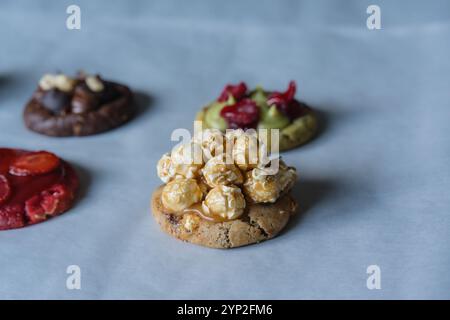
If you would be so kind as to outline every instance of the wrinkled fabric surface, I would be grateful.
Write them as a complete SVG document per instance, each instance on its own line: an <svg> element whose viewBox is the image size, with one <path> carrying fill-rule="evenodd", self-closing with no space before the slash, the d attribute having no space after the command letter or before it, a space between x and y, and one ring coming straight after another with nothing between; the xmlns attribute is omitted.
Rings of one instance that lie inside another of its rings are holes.
<svg viewBox="0 0 450 320"><path fill-rule="evenodd" d="M450 298L450 168L450 89L450 2L443 1L375 1L381 8L382 30L368 30L366 8L374 1L166 1L77 1L82 13L82 30L67 30L65 26L67 1L9 1L0 3L0 146L53 151L75 165L82 178L81 196L76 206L63 216L25 229L0 232L0 298L119 299L175 298L194 299L413 298ZM285 162L298 168L300 180L293 193L300 203L301 211L281 236L265 243L227 251L203 248L178 241L161 232L151 216L149 205L150 193L160 184L155 169L159 157L173 146L170 136L174 128L191 128L196 111L205 103L217 97L225 84L242 80L253 86L260 84L269 89L285 89L290 80L297 80L298 96L320 112L322 126L321 134L308 145L284 154ZM138 118L117 130L85 138L50 138L28 131L22 123L21 112L42 74L57 71L73 73L80 69L100 73L106 78L123 82L137 91L141 112ZM81 290L66 289L67 269L71 264L81 267ZM381 290L369 290L366 285L369 265L378 265L381 271Z"/></svg>

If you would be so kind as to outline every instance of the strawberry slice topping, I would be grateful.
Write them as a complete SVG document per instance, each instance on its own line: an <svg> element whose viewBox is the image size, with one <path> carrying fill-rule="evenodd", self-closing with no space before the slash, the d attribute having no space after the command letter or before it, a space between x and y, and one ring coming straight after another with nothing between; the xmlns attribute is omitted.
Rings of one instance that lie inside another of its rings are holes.
<svg viewBox="0 0 450 320"><path fill-rule="evenodd" d="M229 128L235 129L240 128L245 129L252 128L256 128L257 124L259 120L260 110L256 103L252 100L248 98L239 101L233 105L227 106L222 109L220 115L227 121Z"/></svg>
<svg viewBox="0 0 450 320"><path fill-rule="evenodd" d="M246 96L247 92L247 87L245 83L244 82L240 82L240 83L236 85L232 85L230 84L226 85L219 98L218 99L219 102L225 102L229 99L230 95L233 96L236 101L238 101L242 99Z"/></svg>
<svg viewBox="0 0 450 320"><path fill-rule="evenodd" d="M1 204L6 201L9 197L11 193L11 188L7 178L3 175L0 175L0 204Z"/></svg>
<svg viewBox="0 0 450 320"><path fill-rule="evenodd" d="M305 113L305 109L302 106L298 101L294 99L296 92L296 84L294 80L289 83L288 89L284 92L273 92L268 98L267 102L269 106L275 105L282 113L292 120L301 116Z"/></svg>
<svg viewBox="0 0 450 320"><path fill-rule="evenodd" d="M50 172L54 170L59 166L60 162L59 158L55 155L51 153L43 151L36 152L30 153L20 156L12 162L9 169L9 173L18 176L31 176L44 174Z"/></svg>

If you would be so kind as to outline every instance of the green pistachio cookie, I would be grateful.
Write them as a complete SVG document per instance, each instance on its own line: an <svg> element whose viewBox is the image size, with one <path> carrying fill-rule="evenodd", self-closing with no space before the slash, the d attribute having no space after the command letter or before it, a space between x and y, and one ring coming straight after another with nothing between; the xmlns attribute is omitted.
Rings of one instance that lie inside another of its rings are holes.
<svg viewBox="0 0 450 320"><path fill-rule="evenodd" d="M280 138L279 145L280 151L288 150L306 143L313 138L317 131L318 124L316 116L310 107L303 103L295 99L296 85L294 81L290 81L288 89L284 92L269 92L260 87L255 88L253 91L248 92L246 84L242 82L236 85L227 85L217 100L212 102L203 108L196 116L196 120L203 122L203 129L213 128L223 131L227 129L247 129L251 128L258 129L280 129L279 134Z"/></svg>

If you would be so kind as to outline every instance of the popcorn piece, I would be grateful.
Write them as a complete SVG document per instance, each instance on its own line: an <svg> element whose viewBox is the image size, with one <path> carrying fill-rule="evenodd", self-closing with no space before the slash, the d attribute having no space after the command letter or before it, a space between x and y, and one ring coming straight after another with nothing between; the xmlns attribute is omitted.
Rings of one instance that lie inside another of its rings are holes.
<svg viewBox="0 0 450 320"><path fill-rule="evenodd" d="M165 185L162 192L162 202L165 208L169 210L174 213L178 213L196 203L200 202L203 198L203 194L195 179L178 179L172 181Z"/></svg>
<svg viewBox="0 0 450 320"><path fill-rule="evenodd" d="M227 164L223 155L219 155L209 160L203 168L202 172L207 183L211 187L215 187L220 185L241 184L243 183L243 176L241 172L236 165L232 164Z"/></svg>
<svg viewBox="0 0 450 320"><path fill-rule="evenodd" d="M233 158L236 164L241 170L246 171L252 169L256 167L265 160L263 157L267 156L267 150L264 144L258 142L258 138L256 134L251 133L247 132L243 133L240 135L231 138L234 139L233 148Z"/></svg>
<svg viewBox="0 0 450 320"><path fill-rule="evenodd" d="M202 207L205 215L213 218L218 217L222 219L229 220L235 219L242 215L244 211L246 204L245 199L239 187L233 186L228 186L220 185L211 190L206 197L202 204Z"/></svg>
<svg viewBox="0 0 450 320"><path fill-rule="evenodd" d="M201 218L198 215L190 213L186 213L188 214L184 214L182 220L182 224L185 230L189 232L192 232L197 229Z"/></svg>
<svg viewBox="0 0 450 320"><path fill-rule="evenodd" d="M176 175L180 175L186 178L195 178L199 176L201 172L199 172L203 165L202 153L201 152L201 147L199 144L191 142L192 143L183 144L176 147L172 150L171 157L172 166L173 170Z"/></svg>
<svg viewBox="0 0 450 320"><path fill-rule="evenodd" d="M207 160L211 159L212 157L217 156L224 153L226 145L226 139L220 130L216 129L206 129L201 132L198 136L194 138L194 141L200 144L203 152L203 157Z"/></svg>
<svg viewBox="0 0 450 320"><path fill-rule="evenodd" d="M234 145L235 140L240 136L246 134L244 130L242 129L227 129L225 135L226 139L230 140Z"/></svg>
<svg viewBox="0 0 450 320"><path fill-rule="evenodd" d="M256 203L263 203L268 202L272 203L276 201L279 194L279 190L276 178L272 175L268 175L261 178L256 179L253 175L255 170L260 170L256 168L246 173L246 181L243 186L243 190L244 194L250 198Z"/></svg>
<svg viewBox="0 0 450 320"><path fill-rule="evenodd" d="M254 168L253 170L246 173L246 180L243 186L244 194L254 201L256 203L274 203L278 198L282 192L286 192L291 189L297 177L295 168L287 167L281 160L280 163L278 173L274 174L269 174L268 169L264 168Z"/></svg>
<svg viewBox="0 0 450 320"><path fill-rule="evenodd" d="M280 160L280 167L278 176L279 182L280 192L288 192L294 186L295 182L297 179L297 173L295 168L293 167L288 167L284 162Z"/></svg>
<svg viewBox="0 0 450 320"><path fill-rule="evenodd" d="M176 175L172 165L172 161L170 155L167 153L162 156L162 158L158 161L157 168L157 173L160 179L165 183L167 183L175 178Z"/></svg>
<svg viewBox="0 0 450 320"><path fill-rule="evenodd" d="M89 89L94 92L100 92L104 90L104 85L102 81L100 80L98 76L88 76L85 78L85 82Z"/></svg>
<svg viewBox="0 0 450 320"><path fill-rule="evenodd" d="M157 166L157 170L159 178L165 183L167 183L175 179L188 178L188 179L200 177L200 170L202 166L202 161L199 165L194 163L195 159L192 152L192 157L184 153L188 147L191 147L195 152L199 152L199 145L195 144L187 144L185 145L180 145L174 148L171 154L164 154L158 162Z"/></svg>

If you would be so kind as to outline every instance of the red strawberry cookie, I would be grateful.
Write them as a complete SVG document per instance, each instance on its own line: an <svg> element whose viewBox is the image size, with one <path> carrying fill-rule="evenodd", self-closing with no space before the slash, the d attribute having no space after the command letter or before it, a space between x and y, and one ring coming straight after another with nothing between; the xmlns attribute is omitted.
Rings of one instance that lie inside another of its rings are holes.
<svg viewBox="0 0 450 320"><path fill-rule="evenodd" d="M14 229L41 222L66 211L73 205L79 184L77 175L70 165L50 152L42 151L33 152L13 149L0 148L0 230Z"/></svg>

